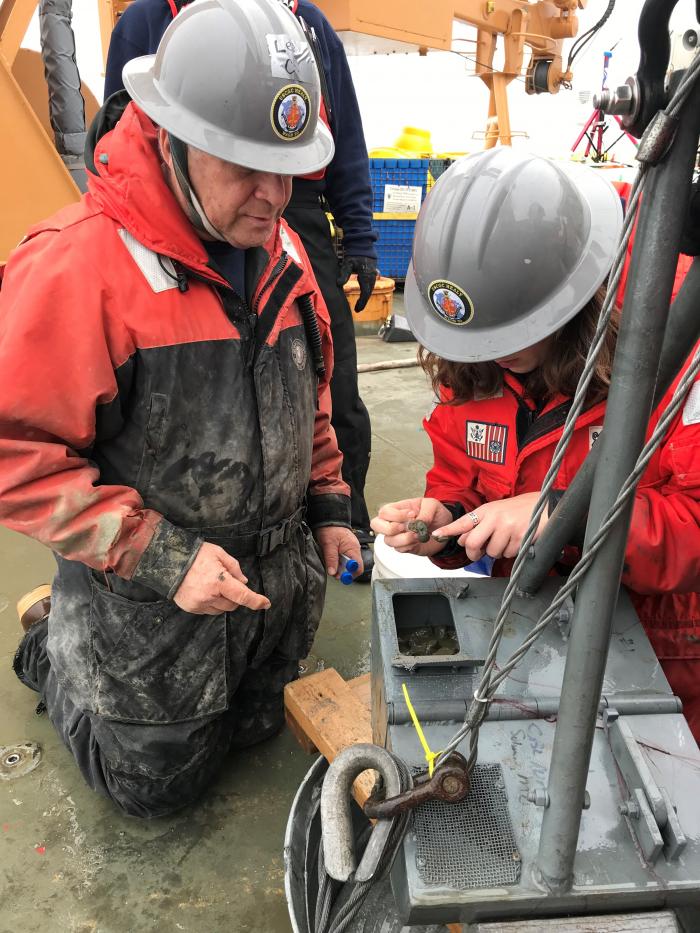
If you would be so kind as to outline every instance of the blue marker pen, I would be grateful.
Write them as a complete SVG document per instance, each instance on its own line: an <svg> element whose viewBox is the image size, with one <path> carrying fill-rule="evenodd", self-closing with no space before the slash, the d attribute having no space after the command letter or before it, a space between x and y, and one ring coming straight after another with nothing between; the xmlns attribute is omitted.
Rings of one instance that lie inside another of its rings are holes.
<svg viewBox="0 0 700 933"><path fill-rule="evenodd" d="M359 568L358 562L354 559L350 558L342 554L340 556L340 568L341 572L339 578L341 583L345 585L349 585L353 583L354 575Z"/></svg>

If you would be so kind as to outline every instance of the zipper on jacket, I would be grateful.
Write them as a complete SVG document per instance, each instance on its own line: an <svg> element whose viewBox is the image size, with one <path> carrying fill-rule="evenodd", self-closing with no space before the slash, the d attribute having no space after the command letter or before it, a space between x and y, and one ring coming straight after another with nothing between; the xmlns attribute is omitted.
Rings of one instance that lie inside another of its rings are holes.
<svg viewBox="0 0 700 933"><path fill-rule="evenodd" d="M222 309L227 318L238 327L242 340L254 341L254 337L256 316L251 311L245 298L239 294L228 282L215 282L198 272L188 269L189 276L213 288L222 305ZM224 296L224 292L230 292L238 299L243 313L241 317L235 317L228 313Z"/></svg>
<svg viewBox="0 0 700 933"><path fill-rule="evenodd" d="M288 257L286 252L282 251L280 257L271 271L270 274L262 287L254 303L253 311L256 317L260 303L265 292L271 287L274 282L282 273L287 263Z"/></svg>
<svg viewBox="0 0 700 933"><path fill-rule="evenodd" d="M187 274L185 268L179 262L171 261L176 274L177 287L180 293L183 294L187 292L189 288Z"/></svg>
<svg viewBox="0 0 700 933"><path fill-rule="evenodd" d="M261 301L265 293L269 290L285 269L288 261L288 254L283 250L280 256L258 294L252 312L245 298L239 295L229 283L216 283L199 273L188 270L191 276L213 287L221 300L224 312L229 319L238 326L242 342L247 343L244 353L245 368L251 369L254 361L256 349L255 335L258 318L257 312ZM226 312L226 303L221 293L223 289L231 292L240 300L243 314L240 319L233 318Z"/></svg>

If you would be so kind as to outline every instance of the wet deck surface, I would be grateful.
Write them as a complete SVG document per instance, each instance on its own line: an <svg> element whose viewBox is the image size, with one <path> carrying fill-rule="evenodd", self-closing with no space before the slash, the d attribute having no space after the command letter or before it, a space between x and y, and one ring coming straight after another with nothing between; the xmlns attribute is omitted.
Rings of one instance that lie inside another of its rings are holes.
<svg viewBox="0 0 700 933"><path fill-rule="evenodd" d="M67 933L135 933L148 930L206 933L287 933L290 929L284 894L282 844L287 815L297 785L312 762L286 732L249 753L228 759L217 782L202 802L171 818L142 822L120 816L111 804L88 789L45 716L35 715L36 696L19 684L10 667L20 633L14 603L24 592L51 578L54 563L49 552L31 541L0 528L0 746L29 741L40 743L43 757L36 771L12 782L0 782L0 933L51 930ZM420 425L432 395L420 370L413 368L361 375L361 390L373 422L373 454L366 496L373 513L381 502L422 492L424 474L431 461L429 442ZM336 667L346 678L368 670L370 595L369 586L344 587L331 580L323 620L308 666L313 671L321 664ZM387 344L372 336L358 339L360 362L415 357L416 344Z"/></svg>

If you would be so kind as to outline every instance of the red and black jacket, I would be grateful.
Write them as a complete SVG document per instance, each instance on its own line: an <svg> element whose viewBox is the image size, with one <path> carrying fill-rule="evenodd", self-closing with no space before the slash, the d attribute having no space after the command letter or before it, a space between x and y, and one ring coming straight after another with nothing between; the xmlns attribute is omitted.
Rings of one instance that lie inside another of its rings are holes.
<svg viewBox="0 0 700 933"><path fill-rule="evenodd" d="M144 583L161 593L172 595L203 539L222 529L247 535L275 525L306 505L310 525L348 523L348 491L340 476L341 457L329 419L332 354L328 317L302 246L282 221L265 249L247 251L248 296L238 296L208 265L207 253L163 179L153 123L132 103L114 128L98 141L94 159L98 174L89 177L89 194L33 229L9 259L0 296L0 520L7 526L36 538L64 557ZM311 294L321 331L327 375L317 384L297 298Z"/></svg>
<svg viewBox="0 0 700 933"><path fill-rule="evenodd" d="M623 577L659 658L700 657L700 381L696 383L643 476L636 493ZM572 401L564 396L552 398L535 418L535 402L528 397L518 379L505 372L503 389L496 396L456 405L440 403L423 423L433 445L434 465L427 475L426 495L471 510L487 502L540 490ZM604 426L605 402L588 407L580 416L553 488L566 490ZM651 419L647 437L654 428L675 387L675 382ZM494 573L501 576L510 572L511 560L495 562ZM571 563L577 559L576 548L569 548L566 556ZM523 413L533 413L525 430Z"/></svg>

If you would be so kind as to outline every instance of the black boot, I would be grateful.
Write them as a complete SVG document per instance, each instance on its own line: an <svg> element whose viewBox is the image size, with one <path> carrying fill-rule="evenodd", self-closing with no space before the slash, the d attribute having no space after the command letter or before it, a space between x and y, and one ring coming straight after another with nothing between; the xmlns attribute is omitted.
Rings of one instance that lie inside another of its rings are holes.
<svg viewBox="0 0 700 933"><path fill-rule="evenodd" d="M17 605L17 610L20 623L25 633L19 644L13 659L13 670L20 681L29 688L37 692L41 692L41 685L48 663L46 652L46 642L48 635L48 619L50 608L50 597L51 589L49 585L42 585L20 599Z"/></svg>
<svg viewBox="0 0 700 933"><path fill-rule="evenodd" d="M370 529L353 529L361 548L361 557L363 564L363 572L355 578L355 582L364 583L370 583L372 572L374 565L374 556L373 552L374 538L374 532Z"/></svg>

